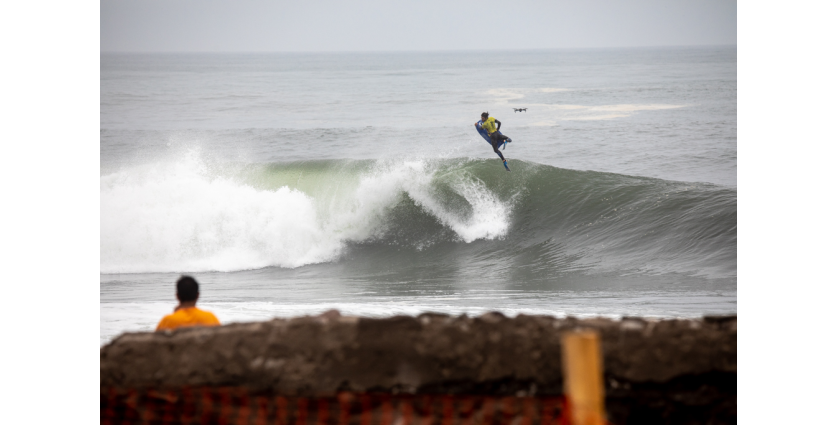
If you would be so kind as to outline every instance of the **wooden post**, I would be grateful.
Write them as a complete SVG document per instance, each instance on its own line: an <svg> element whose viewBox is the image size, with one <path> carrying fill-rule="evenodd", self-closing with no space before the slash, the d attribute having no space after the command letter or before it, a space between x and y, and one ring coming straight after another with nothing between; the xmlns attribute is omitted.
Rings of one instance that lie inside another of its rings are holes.
<svg viewBox="0 0 837 425"><path fill-rule="evenodd" d="M606 417L604 407L604 393L603 370L599 336L596 331L588 330L566 332L562 336L562 353L564 381L564 392L569 402L570 420L571 425L606 425Z"/></svg>

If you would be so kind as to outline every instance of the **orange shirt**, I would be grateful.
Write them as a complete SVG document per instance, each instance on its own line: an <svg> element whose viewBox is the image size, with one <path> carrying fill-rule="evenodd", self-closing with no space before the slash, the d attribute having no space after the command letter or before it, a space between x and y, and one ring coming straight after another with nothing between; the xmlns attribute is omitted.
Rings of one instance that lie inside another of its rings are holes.
<svg viewBox="0 0 837 425"><path fill-rule="evenodd" d="M165 316L159 323L156 330L160 330L173 329L181 327L198 326L219 326L220 323L214 314L210 312L201 310L196 307L188 307L179 309L172 314Z"/></svg>

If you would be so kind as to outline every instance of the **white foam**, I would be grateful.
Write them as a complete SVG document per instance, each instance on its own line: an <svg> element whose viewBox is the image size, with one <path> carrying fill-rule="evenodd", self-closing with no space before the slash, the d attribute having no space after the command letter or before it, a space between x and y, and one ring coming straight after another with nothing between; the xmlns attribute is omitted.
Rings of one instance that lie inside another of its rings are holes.
<svg viewBox="0 0 837 425"><path fill-rule="evenodd" d="M655 111L682 108L688 105L660 104L618 104L593 106L572 104L528 104L529 110L529 115L514 116L519 125L542 126L551 126L556 125L563 121L589 121L608 120L628 117L636 113L644 111Z"/></svg>
<svg viewBox="0 0 837 425"><path fill-rule="evenodd" d="M310 263L327 261L337 255L341 247L340 241L323 234L312 200L301 192L284 187L274 191L260 190L221 177L209 178L199 160L193 157L174 164L161 164L104 176L100 180L101 235L100 244L100 271L106 273L172 271L228 271L277 265L285 267L294 267Z"/></svg>
<svg viewBox="0 0 837 425"><path fill-rule="evenodd" d="M512 100L516 100L525 98L527 94L534 93L553 93L569 91L571 89L563 88L548 88L494 88L486 91L489 95L494 96L498 104L505 104Z"/></svg>
<svg viewBox="0 0 837 425"><path fill-rule="evenodd" d="M492 193L488 190L482 182L476 179L462 177L452 186L473 208L473 214L464 220L458 215L448 211L433 198L428 196L424 190L410 192L410 196L420 205L437 217L446 225L456 232L464 242L469 243L479 239L494 239L504 237L510 224L508 218L510 214L509 208Z"/></svg>
<svg viewBox="0 0 837 425"><path fill-rule="evenodd" d="M662 104L617 104L592 106L588 105L566 104L520 103L528 94L537 93L557 93L571 90L564 88L496 88L485 91L493 97L495 106L507 106L514 101L515 105L520 105L528 108L526 113L512 115L516 125L545 126L555 126L561 121L585 121L608 120L628 117L638 112L663 110L681 108L688 105Z"/></svg>
<svg viewBox="0 0 837 425"><path fill-rule="evenodd" d="M451 187L471 205L473 213L466 219L456 212L448 210L438 199L433 196L430 189L433 176L432 168L427 161L418 160L391 163L380 167L378 172L363 178L358 193L357 199L381 201L387 199L392 202L397 194L404 192L423 209L434 216L451 229L466 243L479 239L492 239L504 236L509 224L509 209L478 180L464 177L459 178Z"/></svg>
<svg viewBox="0 0 837 425"><path fill-rule="evenodd" d="M473 213L464 218L450 211L432 196L433 167L425 160L382 162L371 172L361 176L358 183L343 179L334 179L334 185L308 194L285 186L275 190L261 190L222 176L213 176L195 153L180 160L126 170L100 177L100 272L105 273L227 271L254 269L270 266L291 267L336 260L348 241L360 241L379 236L383 216L407 193L417 204L451 228L464 242L502 237L508 227L509 209L480 182L463 179L452 187L471 204Z"/></svg>
<svg viewBox="0 0 837 425"><path fill-rule="evenodd" d="M510 101L520 99L525 97L524 90L525 89L496 88L487 90L487 93L495 98L497 104L506 104Z"/></svg>

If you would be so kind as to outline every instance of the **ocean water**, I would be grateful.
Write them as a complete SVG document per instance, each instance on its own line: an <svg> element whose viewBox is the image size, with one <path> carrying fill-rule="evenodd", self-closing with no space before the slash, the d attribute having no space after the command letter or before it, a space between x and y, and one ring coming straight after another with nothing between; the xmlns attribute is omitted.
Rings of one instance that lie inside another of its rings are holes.
<svg viewBox="0 0 837 425"><path fill-rule="evenodd" d="M345 313L378 317L427 311L474 315L494 309L509 315L693 317L737 312L736 47L501 52L101 55L100 212L100 332L102 344L124 331L149 330L175 306L174 282L181 273L193 274L201 284L200 306L215 312L223 323L318 313L334 307ZM505 150L512 172L506 172L491 148L473 128L483 110L502 122L502 132L514 140Z"/></svg>

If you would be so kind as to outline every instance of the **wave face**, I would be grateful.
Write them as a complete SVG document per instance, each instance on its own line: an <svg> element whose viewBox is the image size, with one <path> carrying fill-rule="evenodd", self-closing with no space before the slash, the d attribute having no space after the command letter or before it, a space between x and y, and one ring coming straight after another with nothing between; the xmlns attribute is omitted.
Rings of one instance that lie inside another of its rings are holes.
<svg viewBox="0 0 837 425"><path fill-rule="evenodd" d="M320 263L366 263L383 271L393 262L458 260L476 266L501 258L533 277L580 271L652 274L676 273L725 279L736 275L737 209L736 190L707 184L677 182L597 172L575 171L523 161L510 161L513 172L508 174L497 160L451 159L309 161L283 164L215 164L190 154L184 159L132 168L101 176L101 273L233 271L272 267L291 268Z"/></svg>

